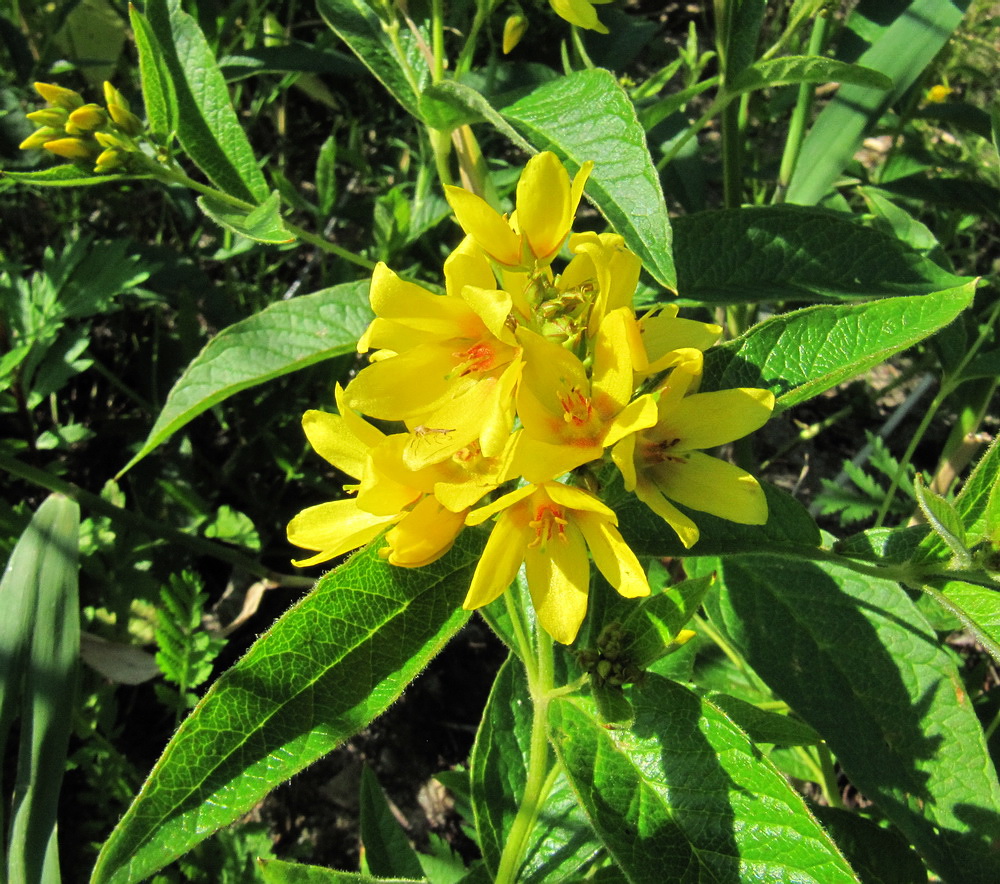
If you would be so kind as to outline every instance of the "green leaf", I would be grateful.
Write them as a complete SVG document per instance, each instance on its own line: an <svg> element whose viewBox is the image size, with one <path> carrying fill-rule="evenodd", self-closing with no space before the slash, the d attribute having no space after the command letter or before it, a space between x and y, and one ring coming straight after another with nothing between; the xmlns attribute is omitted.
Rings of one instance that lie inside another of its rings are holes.
<svg viewBox="0 0 1000 884"><path fill-rule="evenodd" d="M956 288L919 296L896 297L854 305L819 305L776 316L757 325L740 337L706 352L702 389L709 390L746 386L771 389L776 398L775 414L807 400L855 376L934 333L953 320L971 302L975 288L975 281Z"/></svg>
<svg viewBox="0 0 1000 884"><path fill-rule="evenodd" d="M845 854L864 884L927 884L928 877L926 868L914 850L896 830L881 827L876 821L842 809L819 805L810 808Z"/></svg>
<svg viewBox="0 0 1000 884"><path fill-rule="evenodd" d="M366 296L368 281L343 284L308 295L272 304L259 313L225 329L213 338L187 368L171 390L164 406L143 446L123 469L123 474L196 416L237 392L352 350L372 317Z"/></svg>
<svg viewBox="0 0 1000 884"><path fill-rule="evenodd" d="M971 545L977 544L985 538L992 537L1000 526L1000 494L997 490L1000 485L1000 438L994 440L969 477L955 501L955 507L960 516ZM994 544L1000 539L993 536Z"/></svg>
<svg viewBox="0 0 1000 884"><path fill-rule="evenodd" d="M769 513L768 522L762 526L741 525L706 513L696 512L675 504L692 518L699 527L702 536L690 550L683 547L673 530L634 495L616 492L620 489L620 482L606 491L606 502L615 509L619 519L619 529L626 542L638 555L663 556L701 556L774 549L803 550L817 547L820 542L819 528L804 506L785 492L765 483L761 483L768 501Z"/></svg>
<svg viewBox="0 0 1000 884"><path fill-rule="evenodd" d="M853 157L866 134L872 130L884 111L905 92L937 54L960 23L969 1L914 0L910 3L893 5L873 4L880 16L898 10L896 17L878 36L874 44L856 60L859 64L884 74L893 82L889 93L879 87L849 84L841 87L819 116L805 139L785 198L788 203L811 205L821 200Z"/></svg>
<svg viewBox="0 0 1000 884"><path fill-rule="evenodd" d="M414 35L396 22L386 27L369 5L362 0L316 0L319 12L328 25L348 46L403 108L417 119L422 119L420 104L420 82L428 78L427 66L416 48ZM397 38L395 43L389 37L388 30L392 27Z"/></svg>
<svg viewBox="0 0 1000 884"><path fill-rule="evenodd" d="M623 631L632 637L624 646L623 655L634 665L641 668L648 666L667 653L682 630L699 609L713 582L711 574L686 580L641 600L623 599L615 593L617 599L624 603L617 607L617 611L627 612L621 622ZM601 622L611 622L606 615Z"/></svg>
<svg viewBox="0 0 1000 884"><path fill-rule="evenodd" d="M753 303L779 301L869 299L930 294L968 284L972 278L953 275L883 231L863 225L850 215L805 207L784 206L778 207L752 207L704 212L673 219L679 296L709 303Z"/></svg>
<svg viewBox="0 0 1000 884"><path fill-rule="evenodd" d="M960 517L954 506L944 498L927 488L918 474L914 487L915 495L920 509L931 528L937 541L936 546L950 550L958 566L965 568L971 566L971 556L967 546L966 533ZM933 556L938 551L933 548L927 551Z"/></svg>
<svg viewBox="0 0 1000 884"><path fill-rule="evenodd" d="M943 608L955 616L995 660L1000 664L1000 591L957 580L948 580L941 588L923 585L922 590L930 596Z"/></svg>
<svg viewBox="0 0 1000 884"><path fill-rule="evenodd" d="M178 112L176 95L165 65L163 54L147 19L130 3L129 15L137 50L143 99L150 131L155 139L164 145L176 129Z"/></svg>
<svg viewBox="0 0 1000 884"><path fill-rule="evenodd" d="M932 867L946 880L971 884L1000 880L1000 856L992 846L1000 835L1000 789L981 729L953 662L906 593L894 582L861 575L837 565L794 561L763 555L730 557L719 562L721 591L705 600L712 619L752 667L790 707L823 736L853 784L902 830Z"/></svg>
<svg viewBox="0 0 1000 884"><path fill-rule="evenodd" d="M522 664L511 655L501 668L494 683L472 752L471 781L473 807L485 865L495 876L503 849L511 834L511 827L521 802L527 778L526 765L529 749L533 708ZM564 776L560 773L546 799L544 812L539 815L517 881L524 882L562 881L583 871L599 852L601 848Z"/></svg>
<svg viewBox="0 0 1000 884"><path fill-rule="evenodd" d="M212 51L194 18L183 11L178 0L148 0L146 11L150 27L157 40L177 101L177 135L182 146L190 158L217 187L235 197L257 205L268 198L268 189L244 130L233 108L225 82Z"/></svg>
<svg viewBox="0 0 1000 884"><path fill-rule="evenodd" d="M742 71L727 83L726 93L737 94L760 89L802 83L820 83L835 82L843 84L855 84L876 89L889 90L893 83L883 73L862 66L816 56L787 56L779 58L759 61Z"/></svg>
<svg viewBox="0 0 1000 884"><path fill-rule="evenodd" d="M0 754L4 750L11 725L20 711L21 723L17 781L12 791L7 862L0 851L0 864L11 881L58 881L58 859L56 853L56 816L73 717L65 712L73 708L80 641L78 583L79 505L63 495L51 495L43 502L15 546L0 583L0 701Z"/></svg>
<svg viewBox="0 0 1000 884"><path fill-rule="evenodd" d="M100 174L92 172L88 168L74 164L64 164L46 169L30 172L20 172L5 170L0 171L0 177L5 177L24 184L53 187L68 187L93 185L119 181L149 179L151 175L117 174Z"/></svg>
<svg viewBox="0 0 1000 884"><path fill-rule="evenodd" d="M359 809L360 813L360 835L369 872L380 878L399 876L417 878L424 877L421 864L403 829L391 811L388 801L374 773L366 764L362 769Z"/></svg>
<svg viewBox="0 0 1000 884"><path fill-rule="evenodd" d="M483 545L482 533L465 531L445 558L421 569L394 568L378 555L377 542L322 578L313 591L278 620L238 663L221 676L177 731L132 805L102 849L91 884L139 882L250 809L271 789L343 742L387 708L470 616L460 607Z"/></svg>
<svg viewBox="0 0 1000 884"><path fill-rule="evenodd" d="M426 880L422 877L414 879L391 879L379 878L356 872L345 872L317 866L300 864L271 859L258 859L258 864L264 884L426 884Z"/></svg>
<svg viewBox="0 0 1000 884"><path fill-rule="evenodd" d="M769 743L781 746L817 745L823 740L812 727L790 716L764 710L742 699L710 690L704 696L724 713L749 736L754 743Z"/></svg>
<svg viewBox="0 0 1000 884"><path fill-rule="evenodd" d="M623 236L629 248L641 258L646 269L658 282L676 291L677 279L672 252L671 226L658 175L654 167L633 105L612 74L602 68L573 73L543 85L513 104L500 108L500 113L538 149L554 151L568 166L572 175L587 160L596 164L585 190L617 233Z"/></svg>
<svg viewBox="0 0 1000 884"><path fill-rule="evenodd" d="M469 85L451 80L446 80L427 88L424 92L424 98L434 99L437 103L450 105L456 114L463 114L470 123L479 120L488 122L520 148L530 153L532 149L530 144L518 133L490 103L488 99Z"/></svg>
<svg viewBox="0 0 1000 884"><path fill-rule="evenodd" d="M643 685L630 691L636 717L630 728L603 728L591 704L581 697L558 697L551 702L551 737L557 753L593 825L623 872L633 884L661 884L665 881L718 882L791 880L821 884L858 881L833 843L809 812L804 801L735 724L714 704L671 681L651 674Z"/></svg>
<svg viewBox="0 0 1000 884"><path fill-rule="evenodd" d="M293 242L295 238L286 228L280 214L281 200L279 193L275 190L264 202L250 210L237 208L207 196L202 196L197 199L197 204L206 215L225 229L254 241L269 244L285 244Z"/></svg>

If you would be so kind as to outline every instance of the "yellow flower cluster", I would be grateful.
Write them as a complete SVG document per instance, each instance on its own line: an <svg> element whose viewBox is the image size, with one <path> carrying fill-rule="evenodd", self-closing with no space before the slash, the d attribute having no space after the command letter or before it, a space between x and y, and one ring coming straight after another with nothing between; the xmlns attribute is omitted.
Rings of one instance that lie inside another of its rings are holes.
<svg viewBox="0 0 1000 884"><path fill-rule="evenodd" d="M19 145L21 149L43 149L53 154L76 162L93 163L95 172L102 173L114 171L122 166L127 154L140 150L134 139L143 132L143 124L131 111L128 103L118 90L108 82L104 83L105 108L86 102L78 92L56 85L38 82L33 87L48 103L49 107L27 114L28 118L39 128Z"/></svg>
<svg viewBox="0 0 1000 884"><path fill-rule="evenodd" d="M376 316L359 343L360 352L372 351L370 364L336 395L340 415L309 411L303 421L310 444L329 462L357 480L351 497L305 509L288 525L290 541L317 554L296 564L316 564L351 551L388 530L384 555L396 566L421 567L446 553L463 527L497 518L464 603L471 610L493 601L511 584L523 564L539 623L559 642L572 643L586 612L591 559L622 596L635 597L650 593L643 568L618 531L616 514L584 486L583 473L610 458L622 473L625 485L667 522L688 548L698 539L698 528L671 501L741 523L762 524L767 518L766 500L756 480L744 471L699 451L742 437L767 421L773 405L772 393L754 388L697 393L704 351L720 336L720 327L679 318L673 305L639 318L631 306L642 263L618 235L570 232L591 164L584 164L573 180L553 154L545 152L529 161L519 181L514 214L507 219L470 192L449 186L446 196L467 237L444 263L445 294L439 295L399 278L383 264L375 269L369 297ZM407 431L385 435L362 417L401 422ZM571 258L559 274L551 267L567 240ZM509 483L513 489L483 506L482 498Z"/></svg>

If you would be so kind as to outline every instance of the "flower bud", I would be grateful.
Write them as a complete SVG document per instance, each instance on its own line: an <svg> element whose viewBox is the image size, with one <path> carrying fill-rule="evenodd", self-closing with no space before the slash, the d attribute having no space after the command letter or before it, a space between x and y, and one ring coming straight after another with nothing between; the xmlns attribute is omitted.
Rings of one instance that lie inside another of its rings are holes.
<svg viewBox="0 0 1000 884"><path fill-rule="evenodd" d="M63 128L68 118L69 114L64 108L58 107L47 107L27 114L26 117L38 126Z"/></svg>
<svg viewBox="0 0 1000 884"><path fill-rule="evenodd" d="M35 82L33 88L48 102L54 106L60 107L68 111L72 111L83 106L84 100L77 92L54 84Z"/></svg>
<svg viewBox="0 0 1000 884"><path fill-rule="evenodd" d="M112 120L124 132L129 135L135 136L141 133L143 128L142 123L137 116L125 107L121 105L113 103L109 103L107 107Z"/></svg>
<svg viewBox="0 0 1000 884"><path fill-rule="evenodd" d="M528 22L527 17L520 13L516 13L508 17L504 25L502 43L503 54L508 54L514 49L528 29Z"/></svg>
<svg viewBox="0 0 1000 884"><path fill-rule="evenodd" d="M78 135L90 132L103 127L107 124L108 118L104 110L95 104L86 104L70 113L66 127L66 132L71 135Z"/></svg>
<svg viewBox="0 0 1000 884"><path fill-rule="evenodd" d="M108 148L101 153L97 158L94 171L98 173L106 173L122 167L123 155L122 151L116 148Z"/></svg>
<svg viewBox="0 0 1000 884"><path fill-rule="evenodd" d="M25 150L42 148L46 143L66 134L62 128L42 127L19 144L20 149Z"/></svg>
<svg viewBox="0 0 1000 884"><path fill-rule="evenodd" d="M45 142L44 149L52 153L70 160L83 160L92 159L96 152L96 145L86 142L79 138L68 137Z"/></svg>

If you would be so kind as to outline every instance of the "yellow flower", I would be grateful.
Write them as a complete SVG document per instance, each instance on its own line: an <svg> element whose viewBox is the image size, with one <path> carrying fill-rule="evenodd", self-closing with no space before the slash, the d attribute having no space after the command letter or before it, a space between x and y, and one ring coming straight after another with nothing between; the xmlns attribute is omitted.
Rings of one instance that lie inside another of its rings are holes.
<svg viewBox="0 0 1000 884"><path fill-rule="evenodd" d="M932 103L941 103L945 101L954 93L954 89L945 85L940 84L936 84L929 89L924 97L926 101Z"/></svg>
<svg viewBox="0 0 1000 884"><path fill-rule="evenodd" d="M412 469L443 460L477 440L486 456L496 456L508 442L514 417L514 394L521 372L520 349L508 322L514 304L510 295L495 288L495 280L487 262L470 238L446 262L447 295L441 296L404 281L381 263L374 272L369 299L377 316L359 342L360 352L377 347L370 364L346 388L348 405L374 418L405 421L414 434L405 452L405 461Z"/></svg>
<svg viewBox="0 0 1000 884"><path fill-rule="evenodd" d="M536 484L554 478L585 463L602 457L604 449L627 435L652 426L657 418L656 402L647 394L630 401L633 391L632 355L630 351L626 324L631 317L628 308L620 308L605 318L593 343L593 366L590 376L580 359L563 347L527 329L518 330L518 338L524 349L525 368L517 399L517 408L523 427L515 447L513 470Z"/></svg>
<svg viewBox="0 0 1000 884"><path fill-rule="evenodd" d="M736 440L761 427L769 419L775 401L772 392L761 389L743 388L704 393L689 393L700 375L702 354L696 349L675 351L675 367L658 389L658 420L654 426L626 437L612 450L612 458L623 475L625 485L674 529L687 549L699 539L698 526L671 503L671 499L691 509L743 524L765 524L768 515L766 499L757 480L744 470L699 451Z"/></svg>
<svg viewBox="0 0 1000 884"><path fill-rule="evenodd" d="M363 546L391 526L384 552L390 563L410 568L428 564L447 552L462 529L469 509L485 494L496 488L506 470L510 455L485 459L475 445L458 453L448 461L418 470L409 470L403 462L403 452L408 442L408 434L385 435L346 406L344 391L337 387L336 397L340 415L311 410L303 415L303 427L313 449L330 463L359 482L344 488L355 496L306 508L293 519L287 528L288 540L298 546L315 551L317 555L294 562L301 567L321 563Z"/></svg>
<svg viewBox="0 0 1000 884"><path fill-rule="evenodd" d="M594 9L593 5L608 3L612 0L549 0L551 7L561 18L578 27L594 30L603 34L609 33L608 29L600 22Z"/></svg>
<svg viewBox="0 0 1000 884"><path fill-rule="evenodd" d="M513 581L523 562L532 600L540 625L556 640L567 645L574 640L586 613L590 579L588 547L599 570L621 595L632 598L650 594L643 567L617 531L617 519L613 511L582 489L551 482L536 486L526 485L469 514L467 524L475 525L500 512L476 570L463 606L470 610L486 605L501 595Z"/></svg>
<svg viewBox="0 0 1000 884"><path fill-rule="evenodd" d="M445 188L446 196L461 226L493 260L506 267L527 270L548 265L555 257L569 233L588 177L593 166L591 162L584 163L572 181L557 157L552 152L542 152L529 160L519 180L516 193L516 213L510 220L496 212L481 197L460 188L449 186Z"/></svg>

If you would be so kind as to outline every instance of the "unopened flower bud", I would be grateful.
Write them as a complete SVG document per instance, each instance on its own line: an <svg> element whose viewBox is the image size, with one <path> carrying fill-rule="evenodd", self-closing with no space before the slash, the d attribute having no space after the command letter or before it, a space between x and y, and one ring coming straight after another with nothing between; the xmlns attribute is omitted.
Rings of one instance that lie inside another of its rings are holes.
<svg viewBox="0 0 1000 884"><path fill-rule="evenodd" d="M73 135L78 135L90 132L103 127L107 124L108 118L104 110L95 104L88 104L71 112L65 127L68 134Z"/></svg>
<svg viewBox="0 0 1000 884"><path fill-rule="evenodd" d="M135 136L141 133L143 128L142 123L137 116L125 107L111 102L107 107L109 113L114 123L122 130L129 135Z"/></svg>
<svg viewBox="0 0 1000 884"><path fill-rule="evenodd" d="M96 152L96 145L86 142L79 138L68 137L45 142L44 149L52 153L70 160L83 160L92 159Z"/></svg>
<svg viewBox="0 0 1000 884"><path fill-rule="evenodd" d="M509 54L520 41L528 28L528 22L527 17L520 13L516 13L508 17L504 25L502 43L503 54Z"/></svg>
<svg viewBox="0 0 1000 884"><path fill-rule="evenodd" d="M43 148L47 141L51 141L65 134L63 128L42 127L19 144L20 149L25 150Z"/></svg>
<svg viewBox="0 0 1000 884"><path fill-rule="evenodd" d="M68 111L72 111L84 105L84 100L77 92L54 84L36 82L33 87L51 105L63 108Z"/></svg>
<svg viewBox="0 0 1000 884"><path fill-rule="evenodd" d="M27 118L35 124L39 126L62 128L65 124L69 115L65 109L60 107L48 107L26 114Z"/></svg>
<svg viewBox="0 0 1000 884"><path fill-rule="evenodd" d="M123 155L122 151L116 148L108 148L101 153L97 158L94 171L98 173L104 173L109 172L121 167L123 160Z"/></svg>

